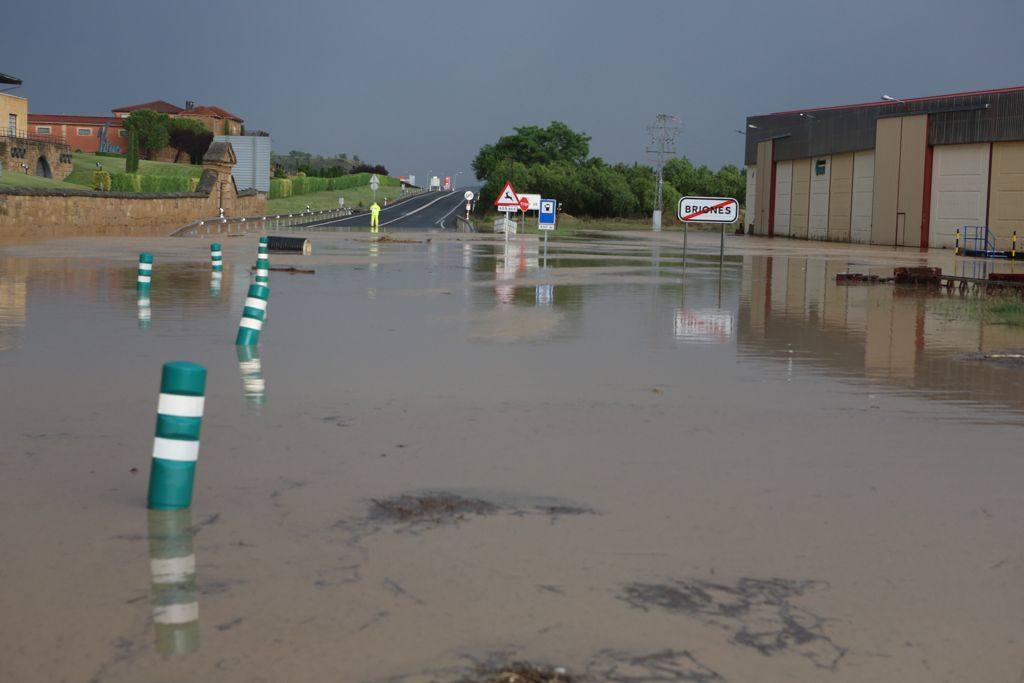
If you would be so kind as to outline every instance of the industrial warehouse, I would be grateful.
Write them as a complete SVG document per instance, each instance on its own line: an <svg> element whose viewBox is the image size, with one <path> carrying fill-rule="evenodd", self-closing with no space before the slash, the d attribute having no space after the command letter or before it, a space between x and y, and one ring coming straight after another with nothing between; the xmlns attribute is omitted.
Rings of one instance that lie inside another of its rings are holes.
<svg viewBox="0 0 1024 683"><path fill-rule="evenodd" d="M746 228L749 234L909 247L954 248L958 234L982 235L991 249L1010 249L1014 230L1024 236L1024 86L909 99L884 96L879 102L796 110L747 118L745 160L747 169Z"/></svg>

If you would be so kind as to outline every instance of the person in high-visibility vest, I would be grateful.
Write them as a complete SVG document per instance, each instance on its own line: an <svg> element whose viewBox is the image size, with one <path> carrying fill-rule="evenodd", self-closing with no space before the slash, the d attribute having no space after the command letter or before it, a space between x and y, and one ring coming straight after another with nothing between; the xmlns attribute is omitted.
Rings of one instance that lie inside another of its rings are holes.
<svg viewBox="0 0 1024 683"><path fill-rule="evenodd" d="M375 233L378 232L379 224L379 215L381 208L375 201L370 207L371 217L371 232Z"/></svg>

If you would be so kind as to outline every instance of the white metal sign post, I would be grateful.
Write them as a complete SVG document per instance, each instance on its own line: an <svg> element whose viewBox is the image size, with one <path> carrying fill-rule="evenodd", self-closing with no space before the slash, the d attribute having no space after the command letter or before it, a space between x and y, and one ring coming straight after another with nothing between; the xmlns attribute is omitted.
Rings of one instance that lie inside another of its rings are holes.
<svg viewBox="0 0 1024 683"><path fill-rule="evenodd" d="M735 198L713 197L683 197L679 200L678 211L678 217L684 226L684 250L687 242L687 224L692 223L722 223L720 243L720 250L724 255L724 225L737 222L739 212L739 204Z"/></svg>
<svg viewBox="0 0 1024 683"><path fill-rule="evenodd" d="M376 203L376 193L379 187L379 180L377 174L372 174L369 183L370 187L373 192L373 202Z"/></svg>

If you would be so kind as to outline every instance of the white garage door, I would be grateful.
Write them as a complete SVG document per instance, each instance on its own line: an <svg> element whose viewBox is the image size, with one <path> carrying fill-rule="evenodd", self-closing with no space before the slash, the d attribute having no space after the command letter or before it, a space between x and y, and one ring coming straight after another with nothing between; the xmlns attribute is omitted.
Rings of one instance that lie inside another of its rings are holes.
<svg viewBox="0 0 1024 683"><path fill-rule="evenodd" d="M855 153L854 164L851 242L870 243L873 199L874 161L874 150L869 150Z"/></svg>
<svg viewBox="0 0 1024 683"><path fill-rule="evenodd" d="M989 143L935 146L933 153L929 247L953 247L955 242L955 231L966 226L985 226L988 198L988 188L990 147Z"/></svg>
<svg viewBox="0 0 1024 683"><path fill-rule="evenodd" d="M756 208L755 204L756 192L756 166L748 166L746 170L746 184L745 207L744 223L747 232L749 232L750 228L753 223L756 216Z"/></svg>
<svg viewBox="0 0 1024 683"><path fill-rule="evenodd" d="M788 236L790 232L791 198L793 171L793 161L778 161L776 165L776 184L775 195L774 236Z"/></svg>
<svg viewBox="0 0 1024 683"><path fill-rule="evenodd" d="M823 157L813 157L811 163L811 191L810 202L809 239L818 239L823 240L827 239L828 217L831 160L829 156Z"/></svg>

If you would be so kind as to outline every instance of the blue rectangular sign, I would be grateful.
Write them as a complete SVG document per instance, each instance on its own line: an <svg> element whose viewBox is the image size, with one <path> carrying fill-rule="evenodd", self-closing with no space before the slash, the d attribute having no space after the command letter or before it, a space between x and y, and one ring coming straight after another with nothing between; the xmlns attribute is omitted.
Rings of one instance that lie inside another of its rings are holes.
<svg viewBox="0 0 1024 683"><path fill-rule="evenodd" d="M557 201L552 199L541 199L540 203L538 227L542 230L553 230L555 227Z"/></svg>

